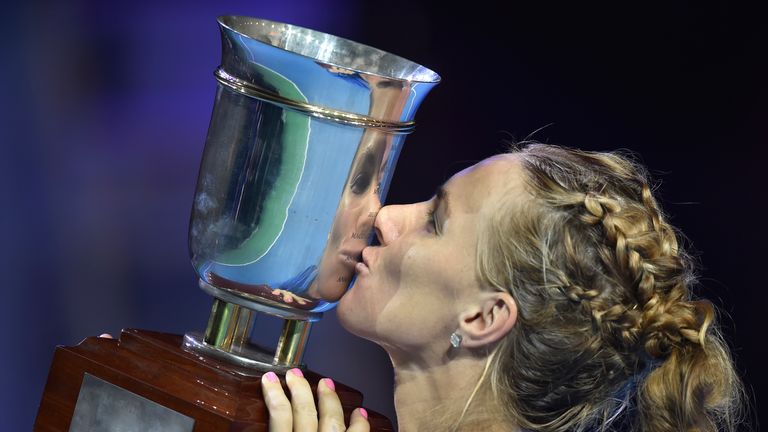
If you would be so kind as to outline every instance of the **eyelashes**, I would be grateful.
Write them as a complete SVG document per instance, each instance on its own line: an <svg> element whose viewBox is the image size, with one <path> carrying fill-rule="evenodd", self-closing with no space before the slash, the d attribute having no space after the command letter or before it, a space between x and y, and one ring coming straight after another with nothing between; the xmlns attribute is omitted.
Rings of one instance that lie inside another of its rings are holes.
<svg viewBox="0 0 768 432"><path fill-rule="evenodd" d="M354 194L359 195L367 191L373 181L376 174L376 161L374 155L371 153L366 153L355 171L353 178L349 185L350 189Z"/></svg>
<svg viewBox="0 0 768 432"><path fill-rule="evenodd" d="M436 233L434 234L439 234L437 226L437 222L435 217L436 209L433 207L427 211L426 215L427 225L431 232Z"/></svg>
<svg viewBox="0 0 768 432"><path fill-rule="evenodd" d="M359 195L365 192L369 187L372 181L372 175L366 172L357 174L353 180L350 185L350 189L354 194Z"/></svg>

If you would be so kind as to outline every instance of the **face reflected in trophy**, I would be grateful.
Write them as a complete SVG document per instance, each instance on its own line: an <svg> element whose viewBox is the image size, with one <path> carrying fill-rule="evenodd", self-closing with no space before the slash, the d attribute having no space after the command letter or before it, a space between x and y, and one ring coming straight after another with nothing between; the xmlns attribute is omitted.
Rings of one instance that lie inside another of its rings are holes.
<svg viewBox="0 0 768 432"><path fill-rule="evenodd" d="M362 249L369 243L376 214L381 207L379 192L386 142L373 142L366 146L355 162L341 199L338 211L334 220L328 242L320 262L317 277L310 286L308 293L309 298L335 302L342 296L353 278L355 265L359 262ZM369 136L377 135L373 131Z"/></svg>
<svg viewBox="0 0 768 432"><path fill-rule="evenodd" d="M308 293L311 298L334 302L339 300L352 281L355 265L360 261L362 249L368 245L373 235L373 226L375 218L382 205L382 181L387 171L389 158L392 148L393 135L367 128L364 133L340 202L339 208L334 219L331 234L323 255L316 280L311 285ZM370 77L372 106L402 109L386 98L396 98L402 90L403 84L398 82L390 83L379 77ZM386 115L382 111L370 115Z"/></svg>
<svg viewBox="0 0 768 432"><path fill-rule="evenodd" d="M426 94L440 81L437 73L400 57L355 42L295 26L244 17L224 17L219 20L222 36L222 64L216 71L217 91L194 199L189 238L191 260L200 278L200 287L215 299L205 333L189 332L185 337L185 348L256 369L284 369L301 365L301 358L311 324L336 303L350 285L363 248L370 243L375 216L383 203L405 136L414 129L413 116ZM249 343L256 314L273 315L286 321L274 354Z"/></svg>

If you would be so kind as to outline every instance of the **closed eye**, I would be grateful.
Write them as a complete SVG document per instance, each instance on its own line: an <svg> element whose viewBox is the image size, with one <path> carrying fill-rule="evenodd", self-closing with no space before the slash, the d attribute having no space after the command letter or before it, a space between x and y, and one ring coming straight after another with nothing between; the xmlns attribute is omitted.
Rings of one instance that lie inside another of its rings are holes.
<svg viewBox="0 0 768 432"><path fill-rule="evenodd" d="M439 235L440 231L438 227L439 226L438 222L436 218L436 212L437 208L434 205L428 211L426 215L427 223L427 227L430 232Z"/></svg>
<svg viewBox="0 0 768 432"><path fill-rule="evenodd" d="M366 151L361 160L356 167L353 175L349 184L350 190L356 195L360 195L367 191L373 181L376 170L376 161L375 156L371 151Z"/></svg>

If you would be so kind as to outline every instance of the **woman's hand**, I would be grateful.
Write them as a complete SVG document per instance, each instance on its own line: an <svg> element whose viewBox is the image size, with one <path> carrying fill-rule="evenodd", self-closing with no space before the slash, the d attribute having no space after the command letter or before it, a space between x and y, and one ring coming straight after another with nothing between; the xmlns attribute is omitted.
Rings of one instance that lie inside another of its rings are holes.
<svg viewBox="0 0 768 432"><path fill-rule="evenodd" d="M367 420L367 412L362 408L355 409L351 414L349 428L345 426L344 416L340 400L335 391L335 386L332 380L325 378L319 381L317 387L319 411L315 406L315 400L309 384L299 369L292 369L286 373L286 381L291 393L291 400L289 401L283 389L277 376L274 372L268 372L262 376L262 390L269 413L269 432L317 432L369 432L369 424Z"/></svg>

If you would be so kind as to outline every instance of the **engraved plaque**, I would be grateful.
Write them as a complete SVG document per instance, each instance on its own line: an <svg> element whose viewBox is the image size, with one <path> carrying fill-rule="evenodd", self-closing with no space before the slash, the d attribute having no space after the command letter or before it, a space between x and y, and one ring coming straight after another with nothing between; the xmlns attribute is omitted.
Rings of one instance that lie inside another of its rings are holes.
<svg viewBox="0 0 768 432"><path fill-rule="evenodd" d="M85 372L69 430L69 432L162 432L191 432L194 427L194 419L159 404L87 373Z"/></svg>

